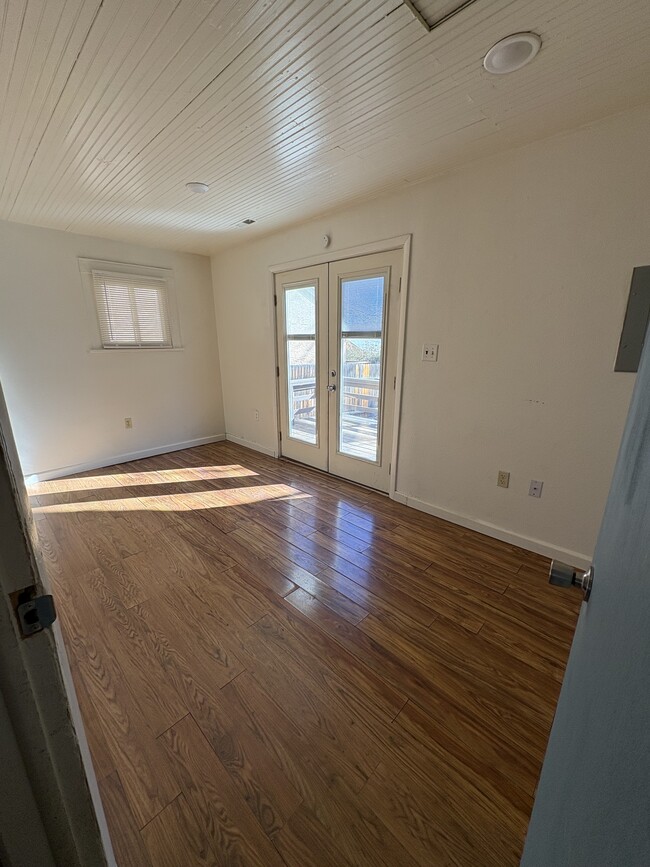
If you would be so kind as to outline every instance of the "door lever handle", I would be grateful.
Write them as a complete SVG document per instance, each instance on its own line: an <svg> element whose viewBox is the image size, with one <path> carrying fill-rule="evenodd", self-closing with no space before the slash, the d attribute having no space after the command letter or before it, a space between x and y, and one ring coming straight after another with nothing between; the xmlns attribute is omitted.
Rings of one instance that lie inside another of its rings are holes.
<svg viewBox="0 0 650 867"><path fill-rule="evenodd" d="M586 571L580 570L559 561L552 560L549 572L549 582L555 586L566 587L576 586L583 590L585 601L588 601L592 588L594 573L593 565Z"/></svg>
<svg viewBox="0 0 650 867"><path fill-rule="evenodd" d="M330 392L335 392L336 390L336 385L334 384L332 384L327 386L327 390Z"/></svg>

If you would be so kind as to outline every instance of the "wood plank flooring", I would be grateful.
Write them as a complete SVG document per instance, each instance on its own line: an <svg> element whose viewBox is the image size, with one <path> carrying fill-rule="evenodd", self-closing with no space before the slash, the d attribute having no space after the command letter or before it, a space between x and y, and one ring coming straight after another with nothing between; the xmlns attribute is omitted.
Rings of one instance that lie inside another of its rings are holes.
<svg viewBox="0 0 650 867"><path fill-rule="evenodd" d="M118 863L123 867L190 867L194 865L428 867L507 867L518 863L581 596L547 586L548 560L418 512L350 484L222 442L36 485L30 489L43 558L51 578Z"/></svg>

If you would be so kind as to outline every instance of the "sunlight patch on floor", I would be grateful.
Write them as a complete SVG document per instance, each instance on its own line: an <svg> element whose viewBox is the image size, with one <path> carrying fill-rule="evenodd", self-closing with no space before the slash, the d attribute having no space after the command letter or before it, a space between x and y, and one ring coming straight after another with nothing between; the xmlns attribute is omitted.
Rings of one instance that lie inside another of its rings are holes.
<svg viewBox="0 0 650 867"><path fill-rule="evenodd" d="M84 477L37 482L27 486L28 495L35 496L120 487L199 481L242 477L257 476L257 473L240 465L193 467L143 472L109 474L100 476Z"/></svg>
<svg viewBox="0 0 650 867"><path fill-rule="evenodd" d="M180 512L211 509L243 505L271 500L291 500L308 498L312 496L287 485L277 484L218 490L135 498L125 498L86 502L66 503L32 507L35 514L49 514L79 512L174 511Z"/></svg>

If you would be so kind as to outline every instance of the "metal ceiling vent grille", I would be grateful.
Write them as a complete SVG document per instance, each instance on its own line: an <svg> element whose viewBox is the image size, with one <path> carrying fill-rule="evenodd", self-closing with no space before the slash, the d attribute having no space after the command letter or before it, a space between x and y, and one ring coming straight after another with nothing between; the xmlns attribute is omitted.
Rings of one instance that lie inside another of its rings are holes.
<svg viewBox="0 0 650 867"><path fill-rule="evenodd" d="M414 17L424 28L427 32L431 32L476 2L476 0L465 0L465 2L449 4L448 3L440 4L447 8L441 10L435 19L429 22L412 0L403 0L403 5L411 12Z"/></svg>

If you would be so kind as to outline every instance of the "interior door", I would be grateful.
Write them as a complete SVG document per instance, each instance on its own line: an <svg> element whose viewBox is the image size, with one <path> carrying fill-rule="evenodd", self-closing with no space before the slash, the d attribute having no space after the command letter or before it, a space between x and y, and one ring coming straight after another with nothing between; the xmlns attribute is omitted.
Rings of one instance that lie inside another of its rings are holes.
<svg viewBox="0 0 650 867"><path fill-rule="evenodd" d="M329 263L329 468L332 473L382 491L389 491L389 480L397 359L397 334L399 302L399 278L401 270L401 252L395 251Z"/></svg>
<svg viewBox="0 0 650 867"><path fill-rule="evenodd" d="M4 598L0 608L0 735L3 756L0 777L0 860L8 865L37 864L64 864L72 866L114 864L114 860L95 776L58 622L25 638L21 635L14 609L31 587L38 596L49 593L49 581L41 567L23 477L1 388L0 390L0 595Z"/></svg>
<svg viewBox="0 0 650 867"><path fill-rule="evenodd" d="M646 343L593 561L594 574L592 594L580 614L538 788L522 862L523 867L644 867L650 862L650 340ZM584 447L589 448L589 428L584 430Z"/></svg>
<svg viewBox="0 0 650 867"><path fill-rule="evenodd" d="M399 283L402 260L402 251L390 251L277 274L275 280L281 446L281 455L383 491L389 489L396 379L399 308Z"/></svg>

